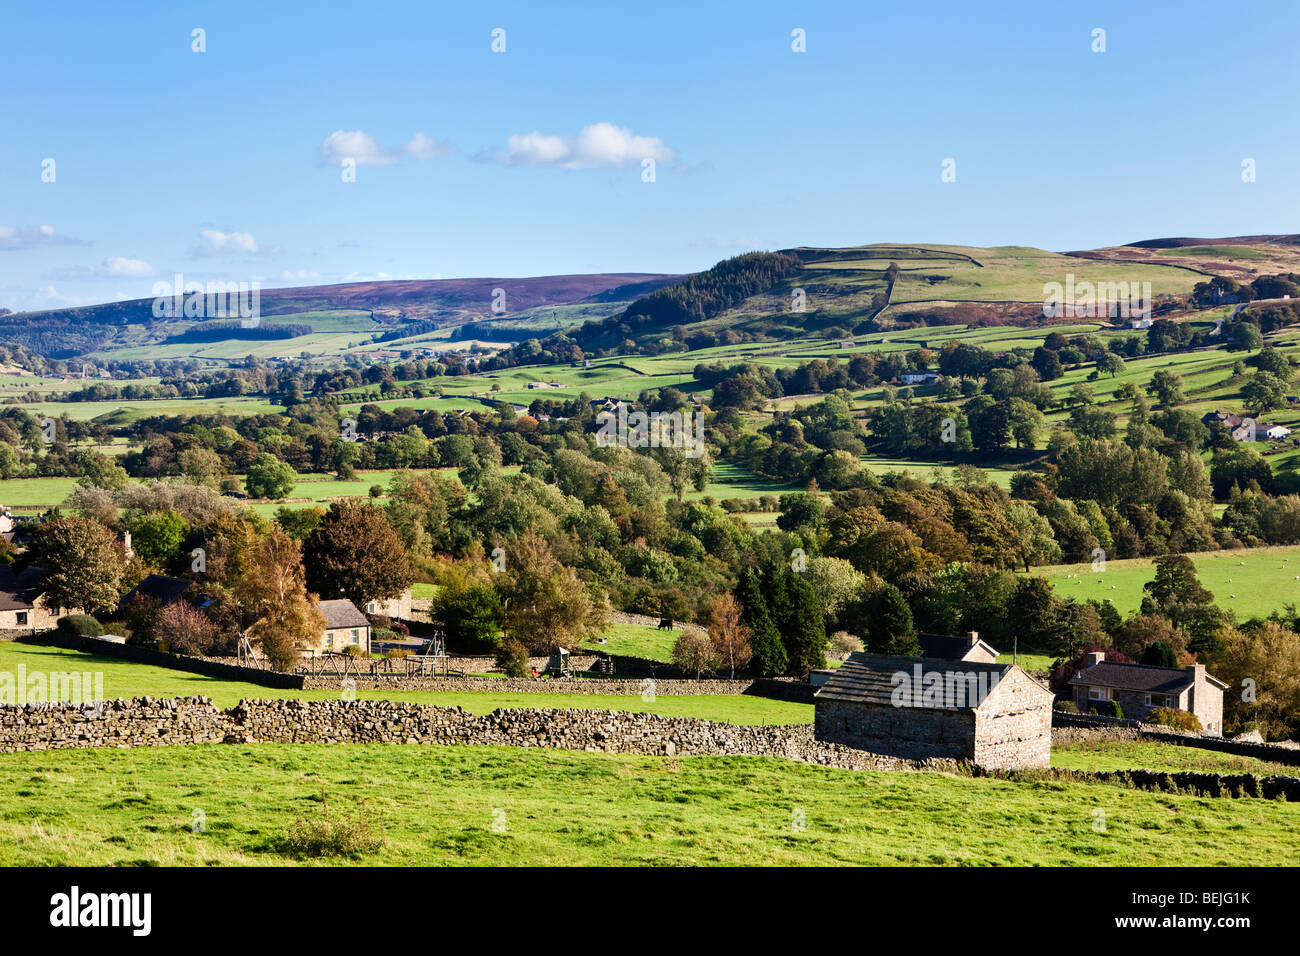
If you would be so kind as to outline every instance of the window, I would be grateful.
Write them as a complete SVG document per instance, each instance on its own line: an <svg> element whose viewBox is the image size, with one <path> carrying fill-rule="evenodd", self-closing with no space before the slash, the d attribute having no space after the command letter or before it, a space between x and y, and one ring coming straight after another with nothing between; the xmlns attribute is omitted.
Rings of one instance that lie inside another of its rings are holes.
<svg viewBox="0 0 1300 956"><path fill-rule="evenodd" d="M351 630L351 638L353 643L359 643L360 634L359 630L355 628Z"/></svg>
<svg viewBox="0 0 1300 956"><path fill-rule="evenodd" d="M1161 708L1176 707L1177 705L1176 700L1169 695L1148 693L1144 697L1146 706Z"/></svg>
<svg viewBox="0 0 1300 956"><path fill-rule="evenodd" d="M1100 687L1088 687L1088 699L1101 701L1110 699L1109 689Z"/></svg>
<svg viewBox="0 0 1300 956"><path fill-rule="evenodd" d="M326 633L325 646L327 650L334 650L334 636L332 631L327 631Z"/></svg>
<svg viewBox="0 0 1300 956"><path fill-rule="evenodd" d="M16 622L17 626L26 626L28 623L28 612L24 611L16 612Z"/></svg>

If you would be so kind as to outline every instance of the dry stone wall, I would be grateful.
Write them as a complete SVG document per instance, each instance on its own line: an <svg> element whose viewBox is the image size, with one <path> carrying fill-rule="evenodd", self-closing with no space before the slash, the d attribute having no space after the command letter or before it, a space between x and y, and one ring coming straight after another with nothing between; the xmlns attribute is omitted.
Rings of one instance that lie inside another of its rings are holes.
<svg viewBox="0 0 1300 956"><path fill-rule="evenodd" d="M1290 766L1300 766L1300 748L1273 743L1259 743L1226 739L1219 736L1176 732L1164 726L1126 722L1113 722L1107 726L1054 726L1052 732L1053 743L1105 741L1143 741L1165 743L1260 759Z"/></svg>
<svg viewBox="0 0 1300 956"><path fill-rule="evenodd" d="M571 679L531 678L417 677L376 675L350 679L352 689L374 689L410 691L480 692L636 696L653 692L657 696L720 695L737 695L747 693L755 682L751 680L674 680L575 678ZM304 680L305 689L340 689L345 686L341 677L309 677Z"/></svg>
<svg viewBox="0 0 1300 956"><path fill-rule="evenodd" d="M746 726L641 713L571 709L561 710L517 709L476 716L459 709L381 700L307 701L294 699L246 700L225 712L204 697L192 698L115 700L93 707L64 704L0 707L0 752L80 748L179 745L198 743L383 743L493 745L552 748L621 754L778 756L835 767L881 770L960 769L955 761L907 761L815 741L810 725Z"/></svg>

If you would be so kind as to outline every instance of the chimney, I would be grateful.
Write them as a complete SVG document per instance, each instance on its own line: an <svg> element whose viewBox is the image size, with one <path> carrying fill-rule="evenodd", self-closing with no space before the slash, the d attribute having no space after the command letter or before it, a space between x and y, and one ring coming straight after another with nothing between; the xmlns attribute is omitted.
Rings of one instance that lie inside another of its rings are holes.
<svg viewBox="0 0 1300 956"><path fill-rule="evenodd" d="M1087 662L1088 666L1093 666L1105 661L1105 651L1094 651L1087 654Z"/></svg>
<svg viewBox="0 0 1300 956"><path fill-rule="evenodd" d="M129 558L134 556L134 553L132 545L131 534L129 531L124 531L122 537L123 548L126 556Z"/></svg>
<svg viewBox="0 0 1300 956"><path fill-rule="evenodd" d="M1194 682L1203 680L1206 676L1206 669L1204 664L1197 663L1195 664L1187 665L1184 669L1188 677Z"/></svg>
<svg viewBox="0 0 1300 956"><path fill-rule="evenodd" d="M979 633L976 631L969 631L967 635L968 645L972 647L979 643Z"/></svg>

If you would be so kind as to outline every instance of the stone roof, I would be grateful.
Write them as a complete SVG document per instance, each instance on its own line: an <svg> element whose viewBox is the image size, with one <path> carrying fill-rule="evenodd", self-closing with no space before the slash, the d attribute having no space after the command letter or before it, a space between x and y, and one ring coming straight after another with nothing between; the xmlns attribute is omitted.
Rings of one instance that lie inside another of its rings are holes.
<svg viewBox="0 0 1300 956"><path fill-rule="evenodd" d="M894 656L872 655L862 652L854 652L815 693L816 700L834 700L894 707L895 688L902 683L897 675L904 675L908 681L925 680L934 673L945 683L969 680L972 675L978 680L982 679L989 690L1012 669L1011 665L970 661L951 661ZM977 709L982 700L972 703L964 699L960 704L949 700L931 705L921 705L920 709L969 711Z"/></svg>
<svg viewBox="0 0 1300 956"><path fill-rule="evenodd" d="M1102 661L1079 672L1070 680L1069 684L1106 687L1115 689L1145 692L1174 693L1194 683L1192 675L1187 669L1106 661ZM1207 674L1207 679L1220 688L1227 688L1225 683Z"/></svg>
<svg viewBox="0 0 1300 956"><path fill-rule="evenodd" d="M954 661L961 660L972 648L981 644L996 657L999 653L984 641L977 639L977 643L972 645L967 637L920 633L917 638L923 657Z"/></svg>
<svg viewBox="0 0 1300 956"><path fill-rule="evenodd" d="M351 601L347 599L321 600L318 605L326 620L326 627L330 629L341 628L368 627L370 623Z"/></svg>
<svg viewBox="0 0 1300 956"><path fill-rule="evenodd" d="M149 574L129 593L123 601L123 605L133 597L139 595L156 600L163 606L175 602L194 582L188 579L179 578L158 574Z"/></svg>
<svg viewBox="0 0 1300 956"><path fill-rule="evenodd" d="M0 565L0 610L27 610L33 608L36 600L44 593L41 584L44 577L44 570L31 565L16 574L10 565Z"/></svg>

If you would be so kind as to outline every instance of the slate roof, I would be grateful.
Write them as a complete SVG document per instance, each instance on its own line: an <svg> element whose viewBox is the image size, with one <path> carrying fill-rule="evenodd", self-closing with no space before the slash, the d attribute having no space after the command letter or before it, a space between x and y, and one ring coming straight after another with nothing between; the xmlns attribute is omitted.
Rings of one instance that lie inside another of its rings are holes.
<svg viewBox="0 0 1300 956"><path fill-rule="evenodd" d="M133 597L139 595L157 600L161 606L165 606L177 600L194 582L188 579L177 578L159 574L149 574L123 599L123 605Z"/></svg>
<svg viewBox="0 0 1300 956"><path fill-rule="evenodd" d="M998 652L985 642L981 640L975 645L971 645L967 637L962 637L922 633L917 636L922 656L926 658L934 658L953 661L960 660L967 654L972 647L982 644L996 656Z"/></svg>
<svg viewBox="0 0 1300 956"><path fill-rule="evenodd" d="M0 565L0 610L27 610L33 608L36 600L44 593L41 584L45 571L32 565L17 573L9 565Z"/></svg>
<svg viewBox="0 0 1300 956"><path fill-rule="evenodd" d="M363 627L368 627L370 623L351 601L347 599L321 600L318 605L325 617L327 629Z"/></svg>
<svg viewBox="0 0 1300 956"><path fill-rule="evenodd" d="M1185 669L1103 661L1077 673L1070 681L1071 685L1095 686L1142 692L1174 693L1194 683L1192 676ZM1222 688L1227 688L1225 683L1207 674L1209 681Z"/></svg>
<svg viewBox="0 0 1300 956"><path fill-rule="evenodd" d="M994 677L999 680L1011 670L1011 665L966 661L948 661L907 657L876 655L854 652L815 693L817 700L833 700L887 706L891 706L896 683L894 675L904 672L913 681L919 667L922 681L931 673L955 676L988 674L987 680L990 690L994 683ZM945 703L919 708L964 711L975 710L977 705L951 706Z"/></svg>

